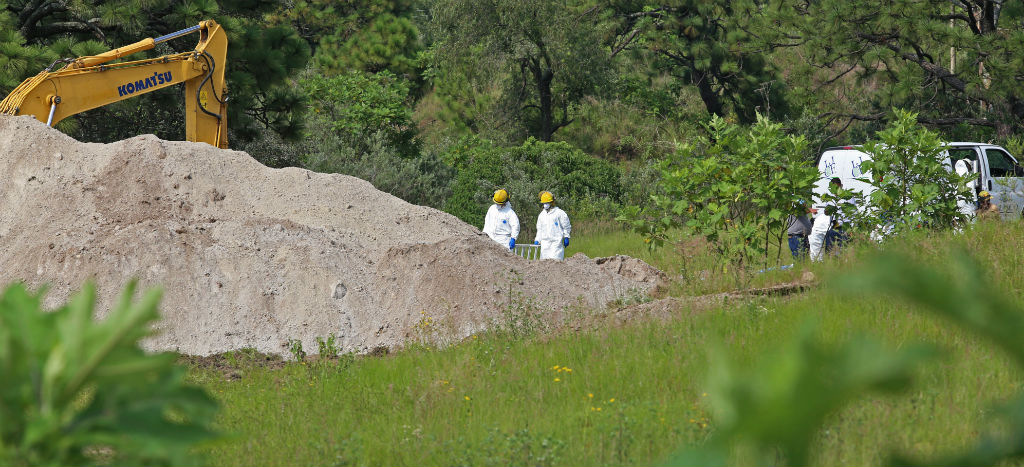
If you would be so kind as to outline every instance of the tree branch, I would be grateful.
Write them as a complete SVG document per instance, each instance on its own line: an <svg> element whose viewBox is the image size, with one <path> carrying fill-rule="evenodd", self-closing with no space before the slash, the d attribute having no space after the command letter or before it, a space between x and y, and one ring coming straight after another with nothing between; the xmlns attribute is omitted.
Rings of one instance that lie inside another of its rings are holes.
<svg viewBox="0 0 1024 467"><path fill-rule="evenodd" d="M559 122L553 123L552 130L552 134L553 134L559 129L566 126L571 123L575 120L574 118L570 119L565 119L563 115L563 119Z"/></svg>
<svg viewBox="0 0 1024 467"><path fill-rule="evenodd" d="M581 13L577 18L577 20L582 18L590 14L599 9L601 5L596 5Z"/></svg>
<svg viewBox="0 0 1024 467"><path fill-rule="evenodd" d="M999 123L983 118L961 117L937 118L918 117L918 122L921 123L933 125L953 125L965 123L974 126L997 127Z"/></svg>
<svg viewBox="0 0 1024 467"><path fill-rule="evenodd" d="M965 3L963 3L963 7L968 17L967 23L970 28L974 34L979 35L982 33L978 27L978 23L977 19L974 14L972 6Z"/></svg>
<svg viewBox="0 0 1024 467"><path fill-rule="evenodd" d="M663 12L673 12L678 10L676 8L668 7L661 7L649 11L637 12L624 15L625 18L633 19L643 17L661 17Z"/></svg>
<svg viewBox="0 0 1024 467"><path fill-rule="evenodd" d="M95 24L84 22L59 22L44 25L34 29L35 32L34 37L45 37L57 34L74 32L81 33L91 33L95 35L101 40L105 37L101 29Z"/></svg>
<svg viewBox="0 0 1024 467"><path fill-rule="evenodd" d="M640 32L640 28L635 28L624 41L611 52L610 57L614 57L620 52L626 48L638 35Z"/></svg>
<svg viewBox="0 0 1024 467"><path fill-rule="evenodd" d="M898 38L892 35L874 35L858 33L857 37L887 47L903 59L917 64L924 70L959 91L968 94L967 83L945 68L936 64L926 60L927 56L923 57L919 55L902 50L898 45L892 42ZM979 97L976 97L981 100L985 100Z"/></svg>
<svg viewBox="0 0 1024 467"><path fill-rule="evenodd" d="M33 0L32 2L26 3L18 14L18 18L19 30L23 29L28 22L28 18L39 8L44 0ZM13 6L9 6L8 8L13 9Z"/></svg>
<svg viewBox="0 0 1024 467"><path fill-rule="evenodd" d="M946 15L932 15L931 18L944 21L949 20L958 20L966 22L970 22L971 21L969 17L965 15L961 14L950 14Z"/></svg>
<svg viewBox="0 0 1024 467"><path fill-rule="evenodd" d="M24 20L19 31L27 40L38 36L35 25L44 17L56 11L67 11L67 6L55 1L51 1L44 5L35 8Z"/></svg>

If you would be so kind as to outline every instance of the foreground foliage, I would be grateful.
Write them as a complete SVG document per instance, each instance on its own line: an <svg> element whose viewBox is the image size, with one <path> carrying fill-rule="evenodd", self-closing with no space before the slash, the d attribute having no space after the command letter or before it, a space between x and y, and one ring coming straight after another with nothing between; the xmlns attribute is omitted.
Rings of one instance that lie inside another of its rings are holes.
<svg viewBox="0 0 1024 467"><path fill-rule="evenodd" d="M174 365L176 354L146 354L137 343L151 332L149 326L157 317L158 291L148 291L140 301L132 302L135 286L130 283L103 321L94 321L95 287L88 285L67 304L49 313L42 308L42 293L31 293L19 284L10 286L0 298L0 415L0 465L194 465L197 461L189 450L195 444L213 437L207 428L216 406L203 390L184 383L184 370Z"/></svg>
<svg viewBox="0 0 1024 467"><path fill-rule="evenodd" d="M862 336L837 346L824 346L807 333L765 358L753 372L741 370L728 363L715 364L709 386L719 429L706 445L682 453L671 462L680 465L734 465L738 463L758 465L808 465L816 436L832 413L872 392L895 392L910 389L917 368L936 352L923 344L912 344L889 350ZM983 267L961 249L952 254L947 268L937 269L896 253L873 256L859 273L846 276L840 284L849 297L860 298L866 289L901 298L974 334L1009 356L1019 371L1024 369L1024 344L1019 337L1024 331L1024 309L1019 302L990 286L992 279ZM889 465L991 465L1024 457L1024 392L1019 392L1007 398L987 396L993 406L985 412L993 422L981 437L958 453L928 453L913 460L895 447L883 463Z"/></svg>

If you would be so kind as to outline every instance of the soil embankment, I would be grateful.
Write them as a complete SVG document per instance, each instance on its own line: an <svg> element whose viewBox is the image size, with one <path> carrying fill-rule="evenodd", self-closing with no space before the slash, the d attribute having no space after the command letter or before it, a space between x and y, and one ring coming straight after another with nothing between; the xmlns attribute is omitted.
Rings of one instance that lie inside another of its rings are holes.
<svg viewBox="0 0 1024 467"><path fill-rule="evenodd" d="M31 286L50 285L47 304L61 303L87 279L97 282L103 311L130 278L138 278L142 286L164 288L160 333L147 342L148 348L203 355L246 347L283 355L287 339L301 339L307 349L315 349L315 337L335 334L346 352L400 344L413 337L425 315L450 338L462 338L489 325L511 301L553 313L575 306L600 307L623 294L654 288L662 274L642 261L621 256L597 261L579 255L564 262L523 260L495 244L475 228L441 211L406 203L355 177L296 169L269 169L243 153L197 143L162 141L150 134L111 144L81 143L28 117L0 117L0 282L24 281Z"/></svg>

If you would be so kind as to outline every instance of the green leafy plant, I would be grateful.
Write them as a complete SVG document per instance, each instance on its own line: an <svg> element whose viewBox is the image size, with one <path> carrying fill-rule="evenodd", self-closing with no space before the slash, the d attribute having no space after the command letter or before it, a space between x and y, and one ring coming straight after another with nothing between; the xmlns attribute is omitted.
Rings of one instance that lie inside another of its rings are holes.
<svg viewBox="0 0 1024 467"><path fill-rule="evenodd" d="M158 318L157 307L161 293L153 289L133 303L136 284L131 282L102 321L94 321L95 286L88 284L65 305L49 313L42 308L43 292L31 293L20 283L8 287L0 298L0 429L0 465L196 465L189 448L215 436L209 428L217 405L202 389L185 384L185 370L175 365L176 353L147 353L138 346L140 340L152 333L150 326Z"/></svg>
<svg viewBox="0 0 1024 467"><path fill-rule="evenodd" d="M507 283L506 305L501 309L501 314L492 327L506 339L513 340L529 339L544 331L548 328L548 324L533 297L528 296L514 284L522 283L521 273L511 272L503 278L502 282Z"/></svg>
<svg viewBox="0 0 1024 467"><path fill-rule="evenodd" d="M289 339L287 343L288 351L296 361L303 361L307 355L303 347L302 341L299 339Z"/></svg>
<svg viewBox="0 0 1024 467"><path fill-rule="evenodd" d="M735 270L741 272L749 265L768 262L771 245L781 246L787 217L792 214L802 214L803 204L809 200L811 187L817 176L817 171L802 160L807 141L801 136L785 136L781 126L760 115L757 123L748 129L715 116L706 126L707 135L699 138L695 143L682 145L677 152L661 163L661 193L652 196L653 207L628 206L618 219L626 222L655 248L668 240L670 230L681 228L687 232L704 237L722 257L734 265Z"/></svg>
<svg viewBox="0 0 1024 467"><path fill-rule="evenodd" d="M326 339L319 337L316 338L318 346L318 355L322 358L334 358L338 356L341 350L337 344L335 335L332 332Z"/></svg>

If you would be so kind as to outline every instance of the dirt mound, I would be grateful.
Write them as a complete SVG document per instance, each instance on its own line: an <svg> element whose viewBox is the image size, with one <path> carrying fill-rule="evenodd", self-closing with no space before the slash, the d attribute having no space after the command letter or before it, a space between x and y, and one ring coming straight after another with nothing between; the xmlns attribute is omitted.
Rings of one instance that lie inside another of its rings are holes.
<svg viewBox="0 0 1024 467"><path fill-rule="evenodd" d="M149 134L112 144L81 143L28 117L0 117L0 278L1 282L23 281L32 286L50 284L48 304L61 303L87 279L98 283L103 309L130 278L138 278L143 287L163 286L161 333L148 342L149 347L202 355L245 347L282 355L288 339L301 339L308 350L315 347L315 337L335 334L346 352L400 344L443 322L449 338L464 337L494 322L509 305L527 303L540 310L556 311L579 305L599 307L623 294L647 291L656 285L661 273L641 261L625 257L595 260L578 255L564 262L523 260L494 243L474 228L441 211L406 203L357 178L295 169L268 169L243 152L220 150L205 144L163 141Z"/></svg>

